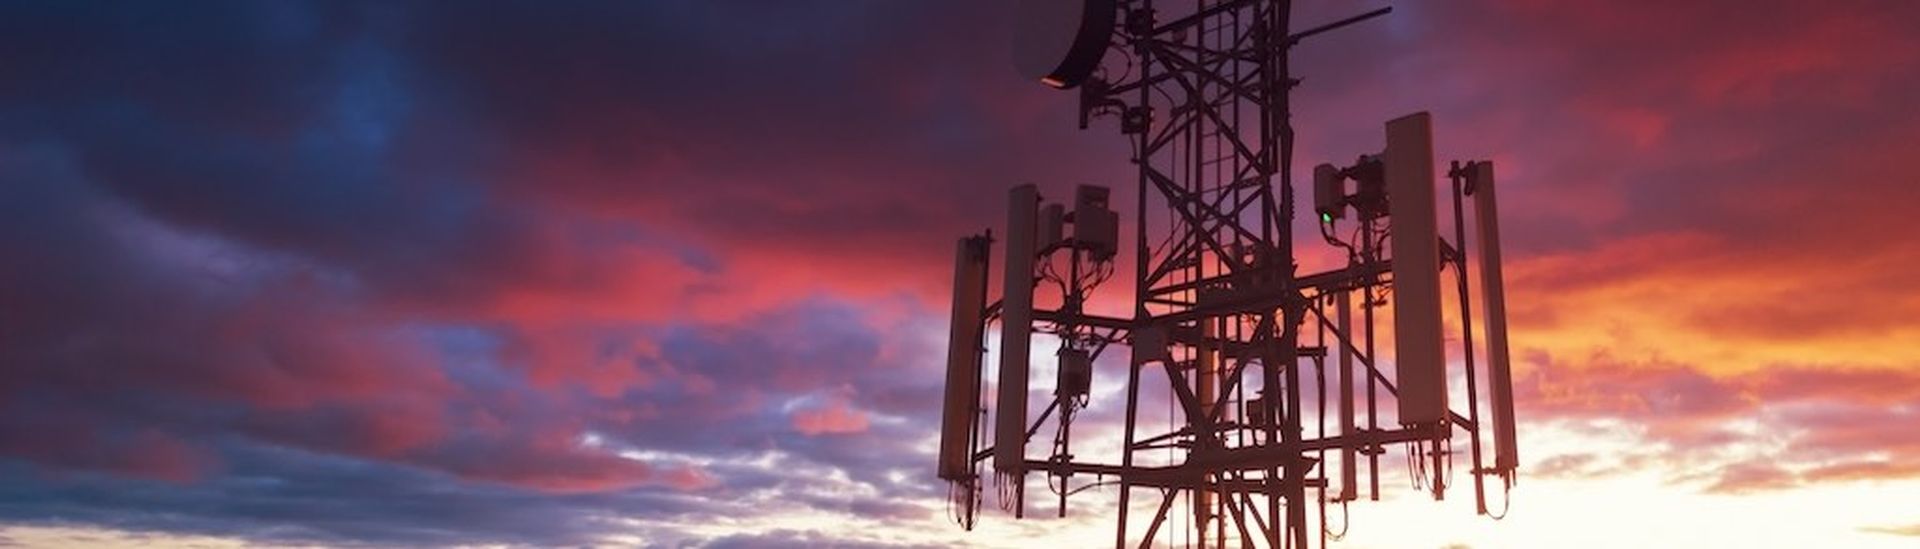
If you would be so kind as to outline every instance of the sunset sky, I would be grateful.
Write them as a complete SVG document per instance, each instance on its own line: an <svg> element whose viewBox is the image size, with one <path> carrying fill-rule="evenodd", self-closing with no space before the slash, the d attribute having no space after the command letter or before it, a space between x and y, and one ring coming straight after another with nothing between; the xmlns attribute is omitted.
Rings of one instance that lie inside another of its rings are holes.
<svg viewBox="0 0 1920 549"><path fill-rule="evenodd" d="M1118 211L1132 212L1128 147L1110 118L1078 131L1075 96L1020 79L1011 66L1012 1L657 1L629 2L7 2L0 6L0 546L990 546L1078 547L1112 543L1112 491L1091 490L1065 520L986 513L973 533L948 520L945 485L933 477L954 239L1002 223L1006 188L1027 181L1060 198L1081 182L1114 185ZM1439 504L1392 476L1383 502L1356 502L1344 547L1920 547L1920 1L1404 1L1387 17L1309 40L1295 54L1299 167L1379 150L1381 122L1418 110L1433 113L1439 158L1497 161L1523 460L1507 520L1474 516L1468 491ZM1296 6L1296 21L1323 22L1390 4L1374 0L1314 0ZM1115 410L1123 371L1102 365L1090 406ZM1088 428L1118 430L1095 414Z"/></svg>

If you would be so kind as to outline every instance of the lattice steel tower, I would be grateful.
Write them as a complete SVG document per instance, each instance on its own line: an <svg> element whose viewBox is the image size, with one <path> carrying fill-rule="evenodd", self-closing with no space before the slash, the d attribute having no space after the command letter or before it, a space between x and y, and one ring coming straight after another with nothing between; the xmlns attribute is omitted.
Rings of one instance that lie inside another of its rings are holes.
<svg viewBox="0 0 1920 549"><path fill-rule="evenodd" d="M1028 473L1043 475L1064 517L1068 495L1091 486L1117 484L1116 547L1129 546L1135 499L1145 497L1155 510L1137 544L1150 545L1180 506L1183 541L1200 546L1306 547L1329 536L1328 504L1379 497L1380 461L1390 448L1404 447L1414 482L1443 498L1455 432L1465 434L1478 511L1486 514L1485 478L1511 486L1517 464L1491 163L1455 162L1444 174L1452 181L1453 239L1440 238L1429 115L1418 113L1387 122L1385 148L1344 166L1316 165L1306 190L1294 178L1290 51L1305 38L1389 13L1384 9L1294 32L1288 0L1165 1L1026 2L1016 46L1025 76L1080 94L1082 129L1098 118L1116 117L1138 171L1133 251L1134 317L1103 317L1083 311L1090 292L1115 271L1120 223L1104 187L1081 186L1070 206L1044 204L1031 184L1013 189L1005 233L1002 298L987 302L991 236L970 236L959 243L939 475L952 483L956 515L970 529L984 485L979 465L990 458L1003 505L1024 515ZM1127 345L1124 438L1117 465L1075 459L1073 419L1086 406L1098 356L1113 343ZM1037 420L1028 421L1029 352L1034 332L1058 338L1055 391ZM1463 197L1471 196L1477 225L1486 361L1476 368ZM1345 267L1314 273L1298 272L1297 236L1314 237L1346 255ZM985 335L997 319L1001 329L991 434L985 431ZM1163 378L1175 417L1166 431L1143 432L1141 417L1170 403L1143 401L1142 387ZM1393 361L1377 360L1376 320L1392 310ZM1442 270L1458 283L1456 325L1443 322ZM1320 234L1296 235L1293 223L1306 191ZM1036 459L1026 451L1029 440L1048 425L1055 427L1049 455ZM1057 286L1057 306L1036 306L1035 286ZM1449 405L1449 377L1463 380L1464 407ZM1458 329L1458 366L1449 366L1446 331ZM1481 432L1494 433L1494 460L1483 461ZM1482 376L1492 397L1481 402ZM1482 429L1481 408L1493 419Z"/></svg>

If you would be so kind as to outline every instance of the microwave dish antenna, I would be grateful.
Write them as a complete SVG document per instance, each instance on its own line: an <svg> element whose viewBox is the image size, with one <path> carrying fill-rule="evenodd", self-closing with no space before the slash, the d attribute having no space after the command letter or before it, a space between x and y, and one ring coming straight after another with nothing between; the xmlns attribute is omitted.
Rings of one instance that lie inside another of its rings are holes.
<svg viewBox="0 0 1920 549"><path fill-rule="evenodd" d="M1015 65L1022 76L1058 89L1069 89L1079 85L1093 74L1109 45L1115 23L1116 6L1114 0L1022 0L1018 9L1013 49Z"/></svg>

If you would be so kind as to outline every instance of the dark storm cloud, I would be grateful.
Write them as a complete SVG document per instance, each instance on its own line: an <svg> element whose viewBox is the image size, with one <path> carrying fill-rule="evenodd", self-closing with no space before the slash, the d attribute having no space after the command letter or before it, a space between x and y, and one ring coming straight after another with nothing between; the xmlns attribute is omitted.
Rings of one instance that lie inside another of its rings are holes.
<svg viewBox="0 0 1920 549"><path fill-rule="evenodd" d="M861 312L806 306L765 318L771 328L738 328L699 320L676 327L644 301L679 290L644 274L659 271L695 280L733 271L754 242L805 225L817 234L797 254L890 241L890 249L918 249L918 233L897 231L991 207L942 172L922 167L937 150L991 151L979 115L984 106L924 80L952 78L938 70L899 80L915 64L960 60L952 46L924 57L884 46L936 42L925 29L957 33L917 7L879 3L848 10L813 6L236 3L192 8L154 4L12 6L0 24L0 453L6 455L9 516L22 520L305 542L426 545L479 542L583 543L609 531L594 516L698 513L703 500L648 496L688 488L742 493L760 487L805 492L801 505L849 513L913 514L835 496L841 481L784 478L724 460L770 450L795 455L796 465L872 487L920 459L910 448L926 413L902 414L903 404L880 407L905 421L829 425L819 437L797 432L795 414L837 408L847 418L868 419L860 394L926 390L922 372L889 378ZM622 293L639 319L566 320L570 304L635 284L661 284L663 294ZM611 455L611 446L723 461L707 466L656 459L651 463ZM624 348L658 347L658 362L686 376L642 372L657 366ZM635 271L625 254L640 253L671 267ZM898 140L901 128L931 126L926 140ZM587 435L603 432L610 449L584 447ZM843 159L848 150L870 149L865 163Z"/></svg>
<svg viewBox="0 0 1920 549"><path fill-rule="evenodd" d="M133 481L91 474L45 477L7 467L10 481L0 492L0 516L9 521L42 524L101 525L130 530L242 537L262 542L366 546L434 546L481 543L507 543L545 546L588 543L615 528L614 518L658 516L695 509L656 494L584 495L552 495L497 486L472 484L451 476L374 461L347 459L300 451L236 444L226 449L234 464L227 475L188 485Z"/></svg>
<svg viewBox="0 0 1920 549"><path fill-rule="evenodd" d="M738 325L686 325L660 336L661 354L638 365L659 375L652 386L627 392L605 406L640 413L602 421L599 432L633 448L722 456L745 456L778 451L822 471L837 470L853 481L894 490L896 494L931 495L932 485L920 482L895 487L889 476L899 470L918 477L929 458L916 447L937 421L938 409L924 405L886 409L869 396L927 392L938 373L932 357L938 350L907 343L919 337L908 329L881 327L856 309L834 303L816 302L747 319ZM857 429L842 433L808 434L797 418L808 410L834 402L844 403L865 422ZM714 465L719 490L747 490L793 481L780 472Z"/></svg>

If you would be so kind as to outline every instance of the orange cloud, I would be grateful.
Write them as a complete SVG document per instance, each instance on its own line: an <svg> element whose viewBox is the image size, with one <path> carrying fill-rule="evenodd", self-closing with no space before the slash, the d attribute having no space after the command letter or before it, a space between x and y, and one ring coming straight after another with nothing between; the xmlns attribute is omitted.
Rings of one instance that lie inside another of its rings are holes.
<svg viewBox="0 0 1920 549"><path fill-rule="evenodd" d="M1726 238L1701 234L1661 234L1617 240L1592 249L1536 256L1513 262L1509 271L1510 312L1516 345L1561 356L1578 356L1600 352L1696 365L1713 374L1737 374L1785 364L1821 364L1844 369L1905 369L1920 365L1920 356L1909 343L1920 337L1920 288L1892 286L1883 275L1889 262L1908 263L1899 255L1835 258L1823 266L1791 261L1792 255L1742 251L1729 245ZM1832 288L1854 288L1848 292L1834 292Z"/></svg>

